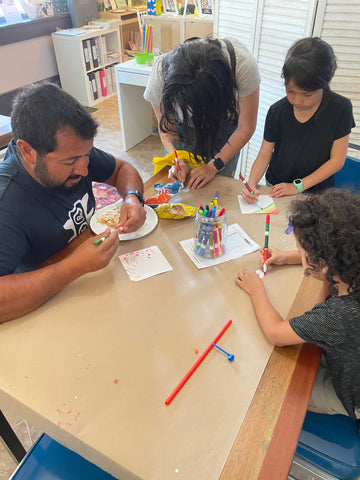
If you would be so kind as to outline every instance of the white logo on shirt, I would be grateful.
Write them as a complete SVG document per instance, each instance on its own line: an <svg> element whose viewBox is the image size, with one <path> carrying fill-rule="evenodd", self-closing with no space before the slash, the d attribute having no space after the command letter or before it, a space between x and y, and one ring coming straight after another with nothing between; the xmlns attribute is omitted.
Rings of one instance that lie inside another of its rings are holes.
<svg viewBox="0 0 360 480"><path fill-rule="evenodd" d="M90 211L87 212L89 196L87 192L81 200L77 200L74 204L73 209L69 213L69 218L62 227L66 230L72 230L73 236L69 240L69 242L77 236L89 226L90 219L94 212L93 206Z"/></svg>

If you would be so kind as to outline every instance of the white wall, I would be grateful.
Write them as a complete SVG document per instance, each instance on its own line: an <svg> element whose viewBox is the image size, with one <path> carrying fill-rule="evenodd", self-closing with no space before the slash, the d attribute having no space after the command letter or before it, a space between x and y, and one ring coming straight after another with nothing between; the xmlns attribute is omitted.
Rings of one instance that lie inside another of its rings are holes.
<svg viewBox="0 0 360 480"><path fill-rule="evenodd" d="M3 46L0 46L0 63L1 67L0 78L0 95L37 81L52 77L58 74L58 71L51 36L45 36Z"/></svg>

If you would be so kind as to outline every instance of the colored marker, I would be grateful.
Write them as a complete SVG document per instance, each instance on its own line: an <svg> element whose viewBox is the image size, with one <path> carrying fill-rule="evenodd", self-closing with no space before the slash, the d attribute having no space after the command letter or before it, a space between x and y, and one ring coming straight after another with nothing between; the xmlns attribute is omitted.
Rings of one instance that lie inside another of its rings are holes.
<svg viewBox="0 0 360 480"><path fill-rule="evenodd" d="M181 177L181 170L178 159L177 154L176 150L175 152L174 150L175 161L177 173L180 175L180 179ZM184 185L182 181L181 182L181 187L184 188Z"/></svg>
<svg viewBox="0 0 360 480"><path fill-rule="evenodd" d="M227 352L223 349L214 343L213 344L214 348L215 347L219 350L227 355L229 361L233 361L235 357L234 355Z"/></svg>
<svg viewBox="0 0 360 480"><path fill-rule="evenodd" d="M219 195L219 191L216 191L214 199L214 203L216 206L217 208L218 206L218 201Z"/></svg>
<svg viewBox="0 0 360 480"><path fill-rule="evenodd" d="M239 173L239 177L242 182L247 189L250 193L251 195L255 196L255 193L254 192L249 185L245 180L245 178L241 175L243 174ZM256 198L256 202L259 202L258 198L257 200Z"/></svg>
<svg viewBox="0 0 360 480"><path fill-rule="evenodd" d="M177 386L165 401L165 405L169 405L170 403L180 390L186 382L194 372L210 351L232 323L232 320L229 320L227 323L213 341L206 349L195 363L186 374Z"/></svg>
<svg viewBox="0 0 360 480"><path fill-rule="evenodd" d="M107 236L102 237L98 240L93 243L93 245L97 246L101 244L104 240L110 236L111 232L106 235Z"/></svg>
<svg viewBox="0 0 360 480"><path fill-rule="evenodd" d="M269 233L270 215L268 214L267 213L266 218L265 233L264 250L263 261L264 259L263 267L263 271L265 275L267 270L267 266L265 263L268 257L268 251Z"/></svg>

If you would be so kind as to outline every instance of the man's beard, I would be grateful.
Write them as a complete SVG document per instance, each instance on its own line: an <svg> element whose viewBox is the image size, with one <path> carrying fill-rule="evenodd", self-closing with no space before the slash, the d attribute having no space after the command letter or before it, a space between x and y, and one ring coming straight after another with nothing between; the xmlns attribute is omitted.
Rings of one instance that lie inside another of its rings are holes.
<svg viewBox="0 0 360 480"><path fill-rule="evenodd" d="M34 173L41 184L47 188L54 189L61 191L66 191L73 190L77 188L79 183L76 183L67 187L66 183L70 178L78 178L78 175L70 176L63 182L60 183L53 178L50 174L46 165L41 156L37 154L37 158L36 163L34 169Z"/></svg>

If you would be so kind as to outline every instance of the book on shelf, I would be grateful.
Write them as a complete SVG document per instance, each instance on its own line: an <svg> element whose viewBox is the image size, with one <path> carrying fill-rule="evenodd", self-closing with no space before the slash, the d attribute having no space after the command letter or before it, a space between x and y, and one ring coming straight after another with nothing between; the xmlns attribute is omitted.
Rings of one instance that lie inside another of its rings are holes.
<svg viewBox="0 0 360 480"><path fill-rule="evenodd" d="M93 63L93 67L96 68L99 66L99 60L97 54L95 39L96 38L91 38L90 41L91 47L91 51Z"/></svg>
<svg viewBox="0 0 360 480"><path fill-rule="evenodd" d="M88 74L90 85L90 89L92 93L93 100L97 100L99 96L98 93L97 86L94 73L92 72Z"/></svg>
<svg viewBox="0 0 360 480"><path fill-rule="evenodd" d="M90 40L86 40L87 48L89 54L90 70L94 69L94 65L93 58L91 51L91 44Z"/></svg>
<svg viewBox="0 0 360 480"><path fill-rule="evenodd" d="M97 89L99 97L100 99L102 96L101 86L100 75L99 70L98 70L94 72L95 79L97 87Z"/></svg>
<svg viewBox="0 0 360 480"><path fill-rule="evenodd" d="M90 70L90 63L89 52L86 40L84 40L82 41L83 47L84 60L85 62L86 70Z"/></svg>
<svg viewBox="0 0 360 480"><path fill-rule="evenodd" d="M116 52L112 51L108 51L107 54L107 63L116 63L121 61L120 54Z"/></svg>
<svg viewBox="0 0 360 480"><path fill-rule="evenodd" d="M111 73L110 69L112 68L110 67L106 67L105 70L106 75L107 91L108 96L111 95L112 95L113 91L112 82Z"/></svg>
<svg viewBox="0 0 360 480"><path fill-rule="evenodd" d="M104 69L102 69L99 71L101 87L102 96L105 97L108 95L107 91L106 74Z"/></svg>
<svg viewBox="0 0 360 480"><path fill-rule="evenodd" d="M103 37L100 37L101 55L102 55L101 59L102 61L102 65L106 64L107 62L107 51L106 40L105 36L101 36Z"/></svg>

